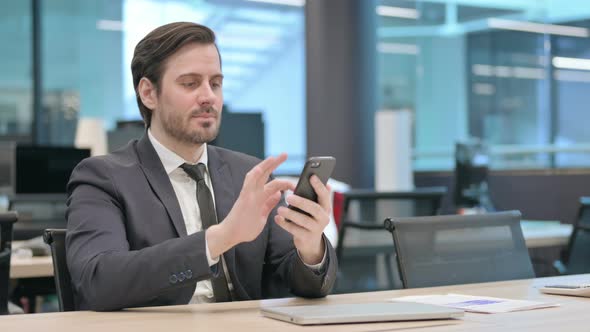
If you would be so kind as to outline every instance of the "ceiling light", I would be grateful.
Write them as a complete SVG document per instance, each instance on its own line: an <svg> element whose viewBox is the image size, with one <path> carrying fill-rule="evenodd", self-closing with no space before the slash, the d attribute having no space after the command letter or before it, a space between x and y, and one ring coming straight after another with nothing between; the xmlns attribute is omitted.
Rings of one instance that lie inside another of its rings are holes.
<svg viewBox="0 0 590 332"><path fill-rule="evenodd" d="M418 10L411 8L396 7L390 6L385 6L381 5L376 7L376 12L378 15L390 17L394 17L412 19L417 19L420 17L420 13Z"/></svg>
<svg viewBox="0 0 590 332"><path fill-rule="evenodd" d="M291 6L299 7L303 7L305 4L305 0L248 0L246 1L263 3Z"/></svg>
<svg viewBox="0 0 590 332"><path fill-rule="evenodd" d="M590 70L590 59L577 58L559 57L553 57L552 62L553 66L557 68L567 69Z"/></svg>
<svg viewBox="0 0 590 332"><path fill-rule="evenodd" d="M396 54L404 54L415 55L419 54L419 48L416 44L393 43L380 42L377 46L377 50L381 53Z"/></svg>
<svg viewBox="0 0 590 332"><path fill-rule="evenodd" d="M580 37L589 37L590 34L588 29L581 27L537 23L503 19L491 18L487 21L490 28L520 31L536 33Z"/></svg>
<svg viewBox="0 0 590 332"><path fill-rule="evenodd" d="M122 31L123 29L123 22L118 20L98 20L96 23L96 28L100 30L115 31Z"/></svg>

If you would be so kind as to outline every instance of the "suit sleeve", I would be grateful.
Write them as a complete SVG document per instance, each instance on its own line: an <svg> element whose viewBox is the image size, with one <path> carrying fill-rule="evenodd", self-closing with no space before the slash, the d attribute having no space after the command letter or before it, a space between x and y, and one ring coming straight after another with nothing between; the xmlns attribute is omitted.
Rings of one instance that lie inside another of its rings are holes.
<svg viewBox="0 0 590 332"><path fill-rule="evenodd" d="M292 235L279 226L274 220L276 213L276 208L271 214L268 220L269 229L269 239L266 256L266 260L270 267L267 273L273 273L276 275L272 277L265 276L268 280L283 280L291 293L297 296L312 298L323 297L329 294L335 283L337 270L337 260L335 251L327 237L323 236L327 251L327 255L325 264L320 271L315 271L306 265L299 256L294 245ZM280 205L286 206L283 199Z"/></svg>
<svg viewBox="0 0 590 332"><path fill-rule="evenodd" d="M139 250L131 250L127 240L124 204L117 191L115 182L110 175L109 164L102 159L93 158L84 160L74 171L68 184L68 196L66 216L68 224L66 241L67 251L67 261L76 295L83 298L89 309L103 311L145 305L157 299L162 293L178 291L188 303L194 291L196 282L211 277L212 271L207 262L205 243L205 232L198 232L187 237L171 239L150 247Z"/></svg>

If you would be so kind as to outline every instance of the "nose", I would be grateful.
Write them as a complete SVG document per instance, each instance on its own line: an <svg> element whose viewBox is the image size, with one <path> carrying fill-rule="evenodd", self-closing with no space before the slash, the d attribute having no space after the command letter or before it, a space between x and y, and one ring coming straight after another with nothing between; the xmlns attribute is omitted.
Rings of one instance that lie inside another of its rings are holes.
<svg viewBox="0 0 590 332"><path fill-rule="evenodd" d="M208 84L202 84L199 89L197 97L197 101L200 107L210 106L214 104L215 98L218 98L217 97L211 88L212 87Z"/></svg>

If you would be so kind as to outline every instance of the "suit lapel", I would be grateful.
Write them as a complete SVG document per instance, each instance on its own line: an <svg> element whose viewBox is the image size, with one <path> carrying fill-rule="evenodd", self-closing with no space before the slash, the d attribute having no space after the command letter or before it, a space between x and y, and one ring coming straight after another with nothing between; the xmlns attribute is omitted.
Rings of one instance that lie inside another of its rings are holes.
<svg viewBox="0 0 590 332"><path fill-rule="evenodd" d="M234 188L233 178L228 165L220 154L218 149L212 145L208 145L208 168L210 173L212 186L215 194L215 199L218 222L222 222L230 212L239 194ZM228 268L235 292L239 290L243 293L245 293L240 284L235 273L235 248L232 248L223 254Z"/></svg>
<svg viewBox="0 0 590 332"><path fill-rule="evenodd" d="M208 166L211 178L211 181L215 195L216 210L219 223L227 216L237 198L237 194L233 189L233 180L227 164L221 157L218 150L213 146L209 145L207 146L208 152Z"/></svg>
<svg viewBox="0 0 590 332"><path fill-rule="evenodd" d="M165 207L179 236L183 237L187 236L186 228L177 198L168 175L165 170L161 161L149 139L147 131L137 144L137 151L139 158L141 167L152 189Z"/></svg>

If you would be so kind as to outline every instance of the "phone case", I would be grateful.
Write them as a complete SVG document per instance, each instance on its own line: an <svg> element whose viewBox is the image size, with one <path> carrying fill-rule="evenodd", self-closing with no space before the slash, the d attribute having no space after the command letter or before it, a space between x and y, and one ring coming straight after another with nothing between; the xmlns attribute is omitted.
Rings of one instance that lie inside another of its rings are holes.
<svg viewBox="0 0 590 332"><path fill-rule="evenodd" d="M312 175L317 175L322 183L326 184L331 175L336 163L336 159L333 157L312 157L307 160L295 189L294 194L308 199L317 202L318 198L309 180ZM307 212L301 210L295 207L289 206L289 208L309 216Z"/></svg>

